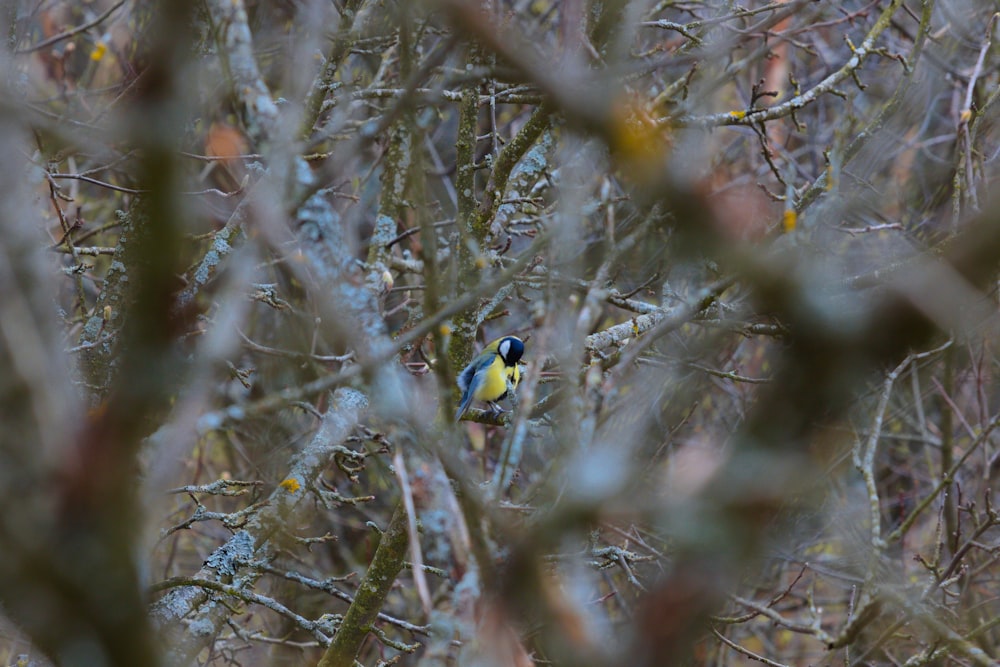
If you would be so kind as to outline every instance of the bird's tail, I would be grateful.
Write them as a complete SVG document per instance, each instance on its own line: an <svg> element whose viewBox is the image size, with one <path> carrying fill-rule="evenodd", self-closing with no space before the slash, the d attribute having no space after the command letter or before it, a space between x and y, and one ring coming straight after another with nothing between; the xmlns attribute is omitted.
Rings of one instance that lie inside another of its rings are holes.
<svg viewBox="0 0 1000 667"><path fill-rule="evenodd" d="M456 412L455 419L456 423L460 421L462 416L464 415L471 403L473 398L471 390L466 395L461 402Z"/></svg>

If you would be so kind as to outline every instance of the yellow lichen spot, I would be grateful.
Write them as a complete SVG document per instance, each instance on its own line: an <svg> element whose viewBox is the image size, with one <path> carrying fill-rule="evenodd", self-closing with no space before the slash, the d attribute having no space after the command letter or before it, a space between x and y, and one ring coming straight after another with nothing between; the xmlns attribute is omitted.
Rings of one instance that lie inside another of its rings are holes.
<svg viewBox="0 0 1000 667"><path fill-rule="evenodd" d="M843 552L842 546L834 541L820 541L806 548L805 553L812 557L835 557L841 555Z"/></svg>
<svg viewBox="0 0 1000 667"><path fill-rule="evenodd" d="M787 630L779 630L775 635L775 641L778 646L784 648L791 645L796 635L792 631L785 629Z"/></svg>
<svg viewBox="0 0 1000 667"><path fill-rule="evenodd" d="M638 336L640 333L637 320L634 317L631 321L632 325L632 331L635 336Z"/></svg>
<svg viewBox="0 0 1000 667"><path fill-rule="evenodd" d="M447 336L451 335L452 331L451 327L446 324L442 324L439 328L440 335Z"/></svg>
<svg viewBox="0 0 1000 667"><path fill-rule="evenodd" d="M650 168L660 165L670 148L670 137L666 132L666 128L656 121L647 108L647 104L637 99L626 99L616 104L614 111L612 144L616 157L633 170L633 176L641 177L658 171Z"/></svg>
<svg viewBox="0 0 1000 667"><path fill-rule="evenodd" d="M90 59L93 61L98 62L103 58L107 51L107 44L103 41L98 41L90 55Z"/></svg>
<svg viewBox="0 0 1000 667"><path fill-rule="evenodd" d="M730 111L729 114L730 117L736 119L743 119L747 115L747 111Z"/></svg>
<svg viewBox="0 0 1000 667"><path fill-rule="evenodd" d="M960 123L965 124L969 122L972 117L972 113L971 109L966 108L961 111L960 118Z"/></svg>
<svg viewBox="0 0 1000 667"><path fill-rule="evenodd" d="M551 10L552 3L548 0L534 0L529 7L529 11L535 16L540 16Z"/></svg>
<svg viewBox="0 0 1000 667"><path fill-rule="evenodd" d="M287 478L281 482L279 486L286 491L290 493L294 493L298 491L301 487L299 483L296 479L292 478Z"/></svg>
<svg viewBox="0 0 1000 667"><path fill-rule="evenodd" d="M105 305L103 309L102 316L103 320L106 322L111 320L113 312L110 305Z"/></svg>
<svg viewBox="0 0 1000 667"><path fill-rule="evenodd" d="M394 285L394 278L389 270L382 271L381 280L384 291L388 291L392 289Z"/></svg>
<svg viewBox="0 0 1000 667"><path fill-rule="evenodd" d="M785 233L791 233L796 229L797 223L797 212L793 209L784 210L783 217L783 228Z"/></svg>
<svg viewBox="0 0 1000 667"><path fill-rule="evenodd" d="M468 440L472 450L477 453L482 453L485 451L486 443L486 436L487 430L483 428L473 428L468 430Z"/></svg>
<svg viewBox="0 0 1000 667"><path fill-rule="evenodd" d="M740 644L747 650L757 654L766 653L768 648L760 637L754 636L749 636L741 639Z"/></svg>
<svg viewBox="0 0 1000 667"><path fill-rule="evenodd" d="M108 410L108 406L107 402L102 402L89 408L86 413L88 418L92 421L98 420L104 417Z"/></svg>
<svg viewBox="0 0 1000 667"><path fill-rule="evenodd" d="M487 261L485 257L481 255L475 259L475 267L480 270L485 269L487 265Z"/></svg>

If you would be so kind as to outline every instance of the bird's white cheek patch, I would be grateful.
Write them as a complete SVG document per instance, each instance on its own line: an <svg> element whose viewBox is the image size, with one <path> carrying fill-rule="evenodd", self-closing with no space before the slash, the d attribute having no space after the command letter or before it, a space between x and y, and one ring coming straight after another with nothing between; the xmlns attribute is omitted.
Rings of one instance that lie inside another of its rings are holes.
<svg viewBox="0 0 1000 667"><path fill-rule="evenodd" d="M508 339L501 342L498 350L501 357L506 361L511 347L511 343Z"/></svg>

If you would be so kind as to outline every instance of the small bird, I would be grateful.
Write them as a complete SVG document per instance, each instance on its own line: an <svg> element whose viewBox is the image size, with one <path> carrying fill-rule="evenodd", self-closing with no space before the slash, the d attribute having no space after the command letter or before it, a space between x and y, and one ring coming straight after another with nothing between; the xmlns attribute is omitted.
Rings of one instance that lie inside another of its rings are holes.
<svg viewBox="0 0 1000 667"><path fill-rule="evenodd" d="M462 393L462 397L455 418L456 423L460 420L474 399L488 403L494 412L504 412L497 403L508 395L508 383L515 389L520 379L520 371L518 363L524 353L524 342L515 336L505 336L492 342L464 368L458 377L457 384Z"/></svg>

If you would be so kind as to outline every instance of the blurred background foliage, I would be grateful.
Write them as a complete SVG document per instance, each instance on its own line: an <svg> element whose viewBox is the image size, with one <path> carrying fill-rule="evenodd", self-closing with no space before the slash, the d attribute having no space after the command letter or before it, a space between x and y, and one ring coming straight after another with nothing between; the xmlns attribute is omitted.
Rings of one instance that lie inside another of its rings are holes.
<svg viewBox="0 0 1000 667"><path fill-rule="evenodd" d="M995 509L1000 456L996 345L1000 220L989 196L996 172L1000 51L994 43L999 2L979 0L748 0L474 0L116 1L6 0L0 128L5 164L0 203L0 659L11 665L747 665L995 665L1000 654L1000 520ZM475 408L453 425L457 374L487 342L505 334L526 340L522 382L502 415Z"/></svg>

